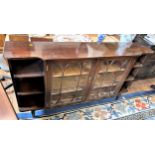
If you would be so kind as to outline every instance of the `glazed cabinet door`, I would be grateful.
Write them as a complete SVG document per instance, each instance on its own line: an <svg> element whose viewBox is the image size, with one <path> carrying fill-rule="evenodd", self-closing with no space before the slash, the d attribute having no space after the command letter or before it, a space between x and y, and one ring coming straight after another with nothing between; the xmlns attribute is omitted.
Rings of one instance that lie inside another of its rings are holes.
<svg viewBox="0 0 155 155"><path fill-rule="evenodd" d="M136 58L126 58L116 59L112 58L114 59L102 59L98 60L96 68L96 72L94 75L94 81L93 79L91 86L89 94L88 92L87 100L95 100L107 98L112 97L116 97L118 94L123 85L127 78L136 60Z"/></svg>
<svg viewBox="0 0 155 155"><path fill-rule="evenodd" d="M46 62L46 70L45 79L46 93L45 99L46 107L52 107L65 105L92 100L96 100L111 97L117 96L122 86L126 79L134 64L135 60L134 58L127 58L125 59L96 59L74 60L52 61Z"/></svg>
<svg viewBox="0 0 155 155"><path fill-rule="evenodd" d="M93 60L64 60L62 61L52 61L46 62L46 82L45 80L46 88L46 106L48 107L52 107L69 104L79 102L85 101L85 97L89 88L90 82L92 78L92 72L94 69L94 64L97 62Z"/></svg>

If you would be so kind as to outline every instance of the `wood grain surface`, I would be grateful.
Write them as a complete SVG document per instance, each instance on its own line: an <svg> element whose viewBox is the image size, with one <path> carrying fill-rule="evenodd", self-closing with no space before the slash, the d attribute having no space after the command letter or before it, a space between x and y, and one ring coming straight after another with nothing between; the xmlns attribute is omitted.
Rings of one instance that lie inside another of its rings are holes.
<svg viewBox="0 0 155 155"><path fill-rule="evenodd" d="M88 43L66 42L31 42L33 43L27 42L6 42L5 45L4 51L4 55L7 59L16 58L39 58L45 60L56 60L69 59L98 58L122 57L125 56L138 56L143 54L154 53L151 49L137 43L100 43L100 44L93 42Z"/></svg>
<svg viewBox="0 0 155 155"><path fill-rule="evenodd" d="M0 84L0 120L17 120L17 118L14 110L6 93L5 92L3 87L1 83Z"/></svg>

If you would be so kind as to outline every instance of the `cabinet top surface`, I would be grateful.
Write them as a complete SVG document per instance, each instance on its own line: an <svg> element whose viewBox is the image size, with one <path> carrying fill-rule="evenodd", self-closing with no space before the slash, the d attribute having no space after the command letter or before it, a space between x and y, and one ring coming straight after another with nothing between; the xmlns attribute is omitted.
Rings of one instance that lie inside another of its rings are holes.
<svg viewBox="0 0 155 155"><path fill-rule="evenodd" d="M104 57L106 58L115 57L132 56L136 56L141 55L147 53L153 53L153 51L149 48L137 43L100 43L100 44L93 42L86 43L66 42L12 42L10 41L5 43L4 54L4 55L7 59L18 58L40 58L44 60L51 60L72 59L93 58L100 58Z"/></svg>

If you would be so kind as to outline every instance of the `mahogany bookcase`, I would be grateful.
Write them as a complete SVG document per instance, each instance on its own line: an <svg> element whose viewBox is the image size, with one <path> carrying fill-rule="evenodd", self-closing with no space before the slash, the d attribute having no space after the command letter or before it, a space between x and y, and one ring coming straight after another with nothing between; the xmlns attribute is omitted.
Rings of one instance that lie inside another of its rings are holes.
<svg viewBox="0 0 155 155"><path fill-rule="evenodd" d="M73 42L69 43L63 42L15 42L5 42L4 55L8 62L9 66L20 111L34 110L44 108L49 108L89 101L118 96L125 82L133 78L129 75L133 69L138 66L137 61L144 55L150 55L153 51L145 46L135 43L100 43L102 44L94 43L77 43Z"/></svg>

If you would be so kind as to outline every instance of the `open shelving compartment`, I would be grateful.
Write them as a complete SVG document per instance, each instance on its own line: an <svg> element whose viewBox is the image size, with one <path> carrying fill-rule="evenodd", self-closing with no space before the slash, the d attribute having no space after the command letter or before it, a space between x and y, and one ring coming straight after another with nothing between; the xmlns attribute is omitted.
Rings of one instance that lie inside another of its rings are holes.
<svg viewBox="0 0 155 155"><path fill-rule="evenodd" d="M22 111L32 110L39 109L44 107L45 86L44 85L44 68L43 61L37 58L34 58L30 59L13 59L9 60L11 72L12 74L12 78L14 82L14 85L18 103L19 107L19 110Z"/></svg>

